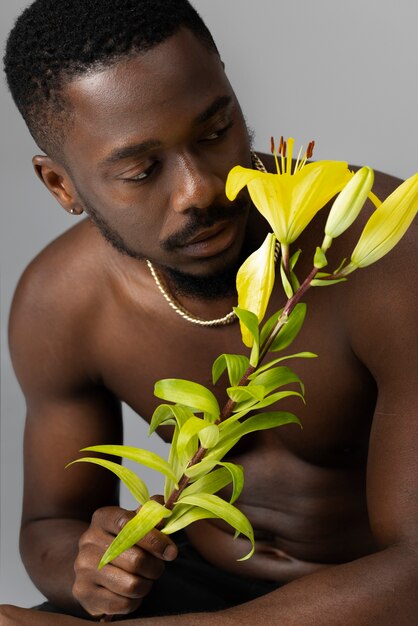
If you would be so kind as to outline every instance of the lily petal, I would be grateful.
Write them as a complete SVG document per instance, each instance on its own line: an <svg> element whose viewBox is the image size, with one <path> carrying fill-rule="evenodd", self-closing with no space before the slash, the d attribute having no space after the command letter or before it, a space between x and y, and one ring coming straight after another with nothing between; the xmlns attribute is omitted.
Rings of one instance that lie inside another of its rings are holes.
<svg viewBox="0 0 418 626"><path fill-rule="evenodd" d="M226 195L232 201L243 188L247 185L249 194L255 206L269 223L280 243L287 245L293 242L300 234L320 209L324 207L329 200L341 190L352 176L348 169L347 163L332 161L321 161L306 165L292 174L289 172L273 174L265 173L237 166L229 173L226 185Z"/></svg>
<svg viewBox="0 0 418 626"><path fill-rule="evenodd" d="M243 309L249 310L256 315L259 321L263 320L274 283L275 271L275 262L274 258L276 238L272 233L269 233L261 247L250 255L245 261L238 271L237 276L238 306ZM246 327L240 322L243 341L246 346L251 347L254 341L253 337Z"/></svg>
<svg viewBox="0 0 418 626"><path fill-rule="evenodd" d="M347 163L334 161L320 161L308 164L304 168L291 177L293 181L291 212L288 230L288 243L295 241L313 218L337 193L341 191L350 179L351 175Z"/></svg>

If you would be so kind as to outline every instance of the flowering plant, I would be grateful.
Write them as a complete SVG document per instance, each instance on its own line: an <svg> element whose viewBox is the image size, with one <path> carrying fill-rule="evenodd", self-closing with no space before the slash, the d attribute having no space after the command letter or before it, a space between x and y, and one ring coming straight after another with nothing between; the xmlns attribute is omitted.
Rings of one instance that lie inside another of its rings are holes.
<svg viewBox="0 0 418 626"><path fill-rule="evenodd" d="M150 426L151 434L161 425L172 425L174 429L168 461L152 452L128 446L110 445L92 446L83 450L130 459L162 473L165 478L164 505L152 499L143 480L131 470L107 459L86 457L73 461L95 463L111 470L122 480L140 505L134 518L125 525L106 551L99 564L99 569L139 541L155 526L169 535L200 519L221 518L250 540L251 549L244 559L249 558L254 551L254 536L250 522L234 504L243 489L244 474L241 466L222 460L242 437L253 432L300 421L293 413L265 410L290 396L296 396L303 400L304 386L299 377L283 362L293 358L315 358L313 353L282 354L265 363L268 353L281 353L292 343L302 327L306 313L306 305L301 300L309 287L326 286L347 280L349 274L378 260L395 246L411 224L418 207L418 173L405 181L382 204L372 191L374 172L366 166L353 174L346 163L331 161L307 162L312 155L313 143L293 161L294 140L290 137L286 143L281 139L278 149L271 141L277 172L272 174L236 166L230 171L226 184L226 194L232 201L245 186L253 202L272 228L261 247L248 257L237 273L238 306L234 310L239 319L243 343L250 349L249 355L222 354L213 362L212 373L213 385L225 371L229 379L228 400L222 410L211 390L195 382L175 379L160 380L155 385L155 395L164 401L154 412ZM291 254L290 247L313 218L335 195L335 199L327 218L323 241L317 247L309 274L300 282L295 270L301 251ZM367 198L371 199L377 208L368 221L348 263L344 260L333 272L322 271L328 264L326 254L335 238L342 234L356 219ZM287 299L283 308L263 323L270 296L275 283L277 243L281 250L279 267L280 281ZM226 485L233 485L229 503L215 494ZM285 388L295 382L298 390Z"/></svg>

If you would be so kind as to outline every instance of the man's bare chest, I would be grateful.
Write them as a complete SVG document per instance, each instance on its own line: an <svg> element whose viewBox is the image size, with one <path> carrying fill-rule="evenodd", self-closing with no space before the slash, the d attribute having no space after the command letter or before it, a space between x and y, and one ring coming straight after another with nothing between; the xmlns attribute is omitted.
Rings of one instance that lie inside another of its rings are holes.
<svg viewBox="0 0 418 626"><path fill-rule="evenodd" d="M298 398L287 398L271 408L293 412L301 419L303 429L293 425L281 427L272 434L270 441L286 448L296 456L314 464L333 465L353 461L365 455L375 398L375 385L369 373L353 354L343 323L334 304L328 300L328 307L320 308L316 295L308 301L308 315L301 333L285 353L289 354L304 350L312 351L319 356L315 359L295 359L287 362L305 384L305 404ZM102 381L113 394L130 406L148 422L160 401L153 395L154 383L161 378L180 378L192 380L209 387L217 397L221 407L227 399L225 388L229 385L226 377L221 378L216 387L212 387L211 370L213 361L221 353L245 353L247 349L241 342L238 324L219 329L214 328L204 329L192 325L174 314L139 312L133 307L108 312L99 329L97 361ZM264 438L252 437L251 442L245 444L243 448L265 446ZM161 307L168 306L162 301Z"/></svg>

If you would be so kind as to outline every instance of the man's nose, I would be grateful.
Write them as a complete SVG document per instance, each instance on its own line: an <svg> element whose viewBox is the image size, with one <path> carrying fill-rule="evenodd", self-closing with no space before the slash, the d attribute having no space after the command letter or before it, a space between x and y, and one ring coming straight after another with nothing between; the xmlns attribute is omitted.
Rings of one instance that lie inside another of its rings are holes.
<svg viewBox="0 0 418 626"><path fill-rule="evenodd" d="M209 207L218 199L224 195L225 183L219 175L213 172L207 164L201 163L198 160L188 156L180 157L176 166L176 173L172 180L173 190L171 194L171 206L174 211L180 213L185 212L192 208L204 209Z"/></svg>

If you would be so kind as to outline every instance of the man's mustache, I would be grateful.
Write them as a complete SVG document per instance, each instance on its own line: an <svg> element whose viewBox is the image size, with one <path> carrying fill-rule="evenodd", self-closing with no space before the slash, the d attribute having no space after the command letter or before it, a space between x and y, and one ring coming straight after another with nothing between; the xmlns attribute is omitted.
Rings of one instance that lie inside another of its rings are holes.
<svg viewBox="0 0 418 626"><path fill-rule="evenodd" d="M218 205L214 205L205 209L198 209L193 207L189 209L189 221L182 229L171 235L164 240L161 245L164 250L168 251L172 251L176 248L186 245L188 241L203 230L209 228L222 221L230 220L242 214L248 206L248 202L238 199L227 206Z"/></svg>

